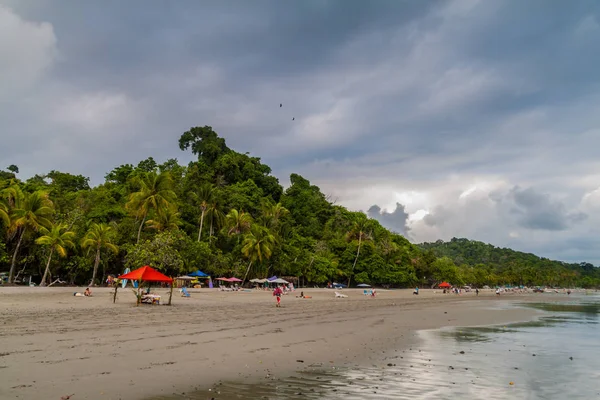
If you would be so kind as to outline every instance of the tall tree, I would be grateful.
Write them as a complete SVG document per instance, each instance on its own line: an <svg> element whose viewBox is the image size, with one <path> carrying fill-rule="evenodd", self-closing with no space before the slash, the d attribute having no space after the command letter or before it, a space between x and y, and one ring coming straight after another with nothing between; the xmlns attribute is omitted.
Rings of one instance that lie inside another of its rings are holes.
<svg viewBox="0 0 600 400"><path fill-rule="evenodd" d="M262 217L266 226L272 229L276 229L280 226L281 220L283 217L289 214L289 211L280 203L265 202L262 206Z"/></svg>
<svg viewBox="0 0 600 400"><path fill-rule="evenodd" d="M43 235L36 239L36 244L49 246L50 250L45 270L41 281L40 286L45 286L53 254L55 252L61 257L66 257L67 253L66 248L70 247L74 247L73 239L75 238L75 233L67 230L65 225L57 224L58 225L53 225L48 229L41 226L40 231Z"/></svg>
<svg viewBox="0 0 600 400"><path fill-rule="evenodd" d="M354 272L355 267L359 257L362 243L367 240L370 240L371 238L370 232L371 226L370 220L363 214L353 221L352 226L350 230L347 234L347 239L353 241L358 241L357 251L352 267L351 271L348 277L348 287L350 287L352 276Z"/></svg>
<svg viewBox="0 0 600 400"><path fill-rule="evenodd" d="M237 209L233 209L226 215L226 221L229 235L239 235L249 231L252 223L252 219L251 215L242 211L238 211Z"/></svg>
<svg viewBox="0 0 600 400"><path fill-rule="evenodd" d="M160 232L160 231L178 229L180 222L180 215L175 208L171 206L171 207L159 209L154 218L150 220L146 221L146 225L150 228Z"/></svg>
<svg viewBox="0 0 600 400"><path fill-rule="evenodd" d="M3 222L7 227L10 223L9 212L9 208L7 202L4 198L0 198L0 222Z"/></svg>
<svg viewBox="0 0 600 400"><path fill-rule="evenodd" d="M265 259L269 259L272 254L272 250L275 242L275 238L268 228L254 223L251 228L249 233L245 235L242 247L242 254L250 261L247 268L242 284L245 282L253 262L261 262Z"/></svg>
<svg viewBox="0 0 600 400"><path fill-rule="evenodd" d="M209 237L212 237L214 233L215 226L217 229L222 226L225 219L225 214L221 210L220 206L217 202L213 200L209 205L207 210L207 214L210 220Z"/></svg>
<svg viewBox="0 0 600 400"><path fill-rule="evenodd" d="M195 192L191 192L190 195L195 203L197 204L201 212L199 222L198 242L200 242L203 228L203 224L206 213L212 202L214 197L213 186L210 184L204 184Z"/></svg>
<svg viewBox="0 0 600 400"><path fill-rule="evenodd" d="M157 173L153 171L141 175L137 182L140 186L140 189L129 196L129 200L126 206L129 210L135 214L138 219L141 219L137 235L137 243L139 243L141 232L147 218L149 211L153 209L158 212L161 209L170 207L175 200L176 196L173 190L173 185L169 172Z"/></svg>
<svg viewBox="0 0 600 400"><path fill-rule="evenodd" d="M106 249L116 254L119 252L118 246L113 243L114 239L114 231L112 227L106 224L98 224L94 223L87 232L81 243L82 248L95 249L96 252L92 277L90 282L90 286L95 284L98 268L101 258L101 253L102 249Z"/></svg>
<svg viewBox="0 0 600 400"><path fill-rule="evenodd" d="M210 166L223 154L230 152L231 150L226 146L225 139L219 137L215 131L209 126L202 127L194 127L182 134L179 140L179 146L181 150L185 150L191 147L192 152L197 155L199 160Z"/></svg>
<svg viewBox="0 0 600 400"><path fill-rule="evenodd" d="M53 204L46 193L42 191L37 191L32 193L18 193L14 200L14 207L10 214L11 218L11 222L9 228L9 232L16 234L18 238L16 246L14 250L9 273L9 283L13 283L17 257L20 248L25 234L31 231L38 231L44 227L51 227L51 223L49 219L53 212Z"/></svg>

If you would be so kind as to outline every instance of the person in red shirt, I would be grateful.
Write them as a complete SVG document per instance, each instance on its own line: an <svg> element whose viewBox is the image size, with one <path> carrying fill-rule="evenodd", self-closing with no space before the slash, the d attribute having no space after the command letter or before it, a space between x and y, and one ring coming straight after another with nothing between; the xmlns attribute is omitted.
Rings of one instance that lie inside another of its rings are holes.
<svg viewBox="0 0 600 400"><path fill-rule="evenodd" d="M281 305L281 297L283 293L280 287L278 287L274 289L273 294L276 298L277 304L276 302L276 307L280 307Z"/></svg>

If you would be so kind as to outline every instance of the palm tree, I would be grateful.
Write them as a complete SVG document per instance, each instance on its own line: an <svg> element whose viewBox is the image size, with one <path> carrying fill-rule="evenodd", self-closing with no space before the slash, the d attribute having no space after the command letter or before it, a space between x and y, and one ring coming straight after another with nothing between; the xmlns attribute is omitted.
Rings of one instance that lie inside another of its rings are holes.
<svg viewBox="0 0 600 400"><path fill-rule="evenodd" d="M364 217L358 219L354 221L350 230L347 234L347 240L358 240L357 254L353 263L351 272L348 278L348 287L350 287L351 280L360 252L362 242L368 240L372 240L369 232L371 223L369 219Z"/></svg>
<svg viewBox="0 0 600 400"><path fill-rule="evenodd" d="M243 233L248 232L252 223L252 219L251 215L243 211L239 211L233 208L226 216L226 221L229 235L239 235Z"/></svg>
<svg viewBox="0 0 600 400"><path fill-rule="evenodd" d="M0 198L0 222L4 222L6 226L10 225L9 210L7 202L2 198Z"/></svg>
<svg viewBox="0 0 600 400"><path fill-rule="evenodd" d="M271 202L265 202L262 206L262 217L265 226L274 229L280 226L281 218L290 213L289 211L279 203L274 204Z"/></svg>
<svg viewBox="0 0 600 400"><path fill-rule="evenodd" d="M87 232L81 243L82 248L96 249L96 252L92 278L90 283L90 287L94 284L97 274L102 248L106 248L116 254L119 252L118 246L112 243L113 237L113 228L106 224L98 224L94 223Z"/></svg>
<svg viewBox="0 0 600 400"><path fill-rule="evenodd" d="M269 229L263 226L254 224L251 228L250 232L245 236L242 247L242 253L246 258L250 260L247 270L242 283L243 285L247 277L253 262L261 262L265 259L269 259L272 253L272 249L275 242L275 238L272 234Z"/></svg>
<svg viewBox="0 0 600 400"><path fill-rule="evenodd" d="M173 190L173 182L168 172L162 172L158 175L155 171L144 174L136 180L140 183L140 190L131 194L126 207L136 215L136 217L141 219L137 236L137 243L139 243L142 228L150 210L153 209L157 211L168 208L176 199L176 195Z"/></svg>
<svg viewBox="0 0 600 400"><path fill-rule="evenodd" d="M67 253L66 252L66 247L74 247L73 238L75 237L75 233L67 230L65 225L61 224L53 225L48 229L44 227L40 227L40 232L44 235L35 240L36 244L45 245L50 247L50 251L44 274L41 281L40 286L45 286L47 277L49 272L50 263L54 252L56 251L60 257L65 257Z"/></svg>
<svg viewBox="0 0 600 400"><path fill-rule="evenodd" d="M180 223L179 218L180 214L172 207L169 207L158 212L155 218L151 220L145 221L149 228L157 230L157 231L172 230L178 229Z"/></svg>
<svg viewBox="0 0 600 400"><path fill-rule="evenodd" d="M190 195L199 206L201 213L199 224L198 242L200 242L203 227L203 223L205 216L205 214L213 200L213 188L212 184L205 184L199 188L197 192L192 192Z"/></svg>
<svg viewBox="0 0 600 400"><path fill-rule="evenodd" d="M13 255L9 275L9 283L13 283L17 257L23 239L26 233L30 231L38 231L44 227L51 227L52 225L49 219L53 212L53 204L49 199L47 193L40 191L24 194L19 191L14 198L14 207L9 214L11 218L9 229L9 233L13 233L18 235L18 240Z"/></svg>
<svg viewBox="0 0 600 400"><path fill-rule="evenodd" d="M221 211L220 207L217 203L213 201L209 206L207 210L207 214L210 219L209 237L212 237L214 233L214 229L215 225L218 228L223 225L225 218L225 214Z"/></svg>

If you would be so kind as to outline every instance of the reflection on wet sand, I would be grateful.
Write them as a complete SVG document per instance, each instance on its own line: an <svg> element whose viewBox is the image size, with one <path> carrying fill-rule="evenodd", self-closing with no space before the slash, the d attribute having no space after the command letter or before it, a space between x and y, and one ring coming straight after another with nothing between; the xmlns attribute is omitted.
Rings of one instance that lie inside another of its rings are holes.
<svg viewBox="0 0 600 400"><path fill-rule="evenodd" d="M247 384L231 382L220 382L208 390L176 397L190 399L376 399L439 399L450 398L473 399L498 399L599 398L597 385L600 363L593 350L596 345L596 327L600 310L600 303L582 302L570 304L534 304L528 305L553 313L534 321L503 326L442 329L421 332L421 345L410 349L391 351L374 355L372 365L347 368L319 364L309 365L295 375L285 379L274 380L268 376L260 384Z"/></svg>

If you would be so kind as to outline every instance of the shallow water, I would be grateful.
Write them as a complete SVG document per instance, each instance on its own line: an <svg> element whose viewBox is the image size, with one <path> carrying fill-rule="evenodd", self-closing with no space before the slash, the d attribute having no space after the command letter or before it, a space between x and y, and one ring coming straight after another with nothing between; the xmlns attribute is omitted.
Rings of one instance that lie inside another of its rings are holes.
<svg viewBox="0 0 600 400"><path fill-rule="evenodd" d="M290 378L251 384L236 382L224 382L208 390L168 398L173 399L331 399L495 399L600 399L600 347L598 343L600 316L600 297L582 296L563 303L522 304L548 312L544 316L534 321L503 326L444 329L420 332L421 344L409 350L398 350L375 365L341 369L330 366L312 366Z"/></svg>

